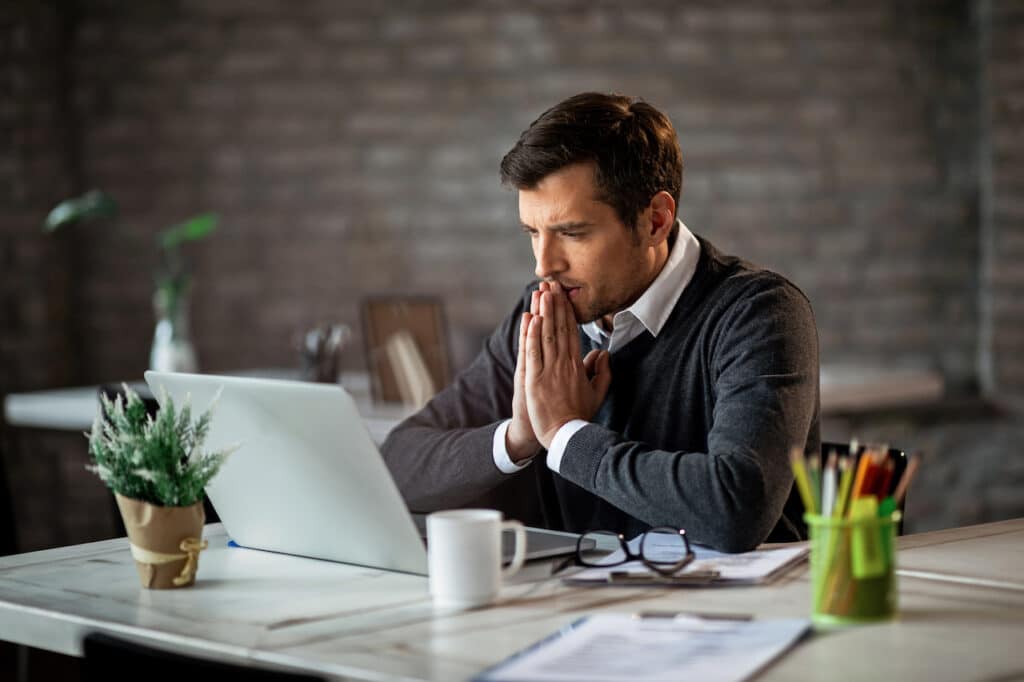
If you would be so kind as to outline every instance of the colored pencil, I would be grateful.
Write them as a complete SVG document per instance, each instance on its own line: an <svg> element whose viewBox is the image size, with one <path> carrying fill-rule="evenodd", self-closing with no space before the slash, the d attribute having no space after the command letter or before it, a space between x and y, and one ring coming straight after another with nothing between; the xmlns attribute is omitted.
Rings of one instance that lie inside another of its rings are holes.
<svg viewBox="0 0 1024 682"><path fill-rule="evenodd" d="M822 477L820 456L811 456L807 461L810 487L815 509L819 510L824 514L824 507L822 503Z"/></svg>
<svg viewBox="0 0 1024 682"><path fill-rule="evenodd" d="M919 468L921 457L920 452L915 452L911 457L908 463L907 467L898 483L895 491L893 497L897 505L901 504L911 481Z"/></svg>
<svg viewBox="0 0 1024 682"><path fill-rule="evenodd" d="M833 450L829 454L822 476L822 486L821 499L822 497L821 512L822 516L831 516L833 511L836 499L837 477L837 453Z"/></svg>
<svg viewBox="0 0 1024 682"><path fill-rule="evenodd" d="M845 516L851 492L854 476L855 458L842 458L840 466L842 471L839 490L839 497L833 513L833 518L840 518Z"/></svg>
<svg viewBox="0 0 1024 682"><path fill-rule="evenodd" d="M806 511L812 514L816 514L817 510L808 480L802 451L798 448L792 448L790 455L790 459L798 491L803 502Z"/></svg>

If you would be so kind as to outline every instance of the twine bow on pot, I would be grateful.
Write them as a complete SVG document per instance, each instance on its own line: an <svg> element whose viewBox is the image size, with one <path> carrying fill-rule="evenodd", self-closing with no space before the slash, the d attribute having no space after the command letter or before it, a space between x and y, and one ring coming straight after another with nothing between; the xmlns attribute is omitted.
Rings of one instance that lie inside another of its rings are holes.
<svg viewBox="0 0 1024 682"><path fill-rule="evenodd" d="M131 553L134 559L139 562L156 566L186 559L185 563L179 575L173 579L173 585L180 586L189 584L194 580L194 576L197 569L199 552L208 547L208 541L199 539L195 537L187 537L180 542L179 549L184 553L164 553L156 552L140 547L133 543L130 544Z"/></svg>
<svg viewBox="0 0 1024 682"><path fill-rule="evenodd" d="M170 589L188 586L194 583L198 568L199 552L208 547L202 538L205 517L202 501L186 507L160 506L115 494L124 521L130 545L130 549L143 587L149 589Z"/></svg>

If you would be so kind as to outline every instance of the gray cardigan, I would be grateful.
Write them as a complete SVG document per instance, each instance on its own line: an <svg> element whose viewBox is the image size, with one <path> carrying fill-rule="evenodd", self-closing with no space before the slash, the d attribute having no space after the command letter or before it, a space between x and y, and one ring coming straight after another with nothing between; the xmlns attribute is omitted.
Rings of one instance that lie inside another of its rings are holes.
<svg viewBox="0 0 1024 682"><path fill-rule="evenodd" d="M530 525L580 532L590 529L616 530L630 537L655 525L685 528L693 541L726 551L745 551L764 541L800 540L805 534L788 460L789 449L795 446L815 456L820 448L817 332L807 297L783 277L718 251L701 238L701 255L694 274L656 340L646 331L611 356L612 383L608 396L593 420L570 439L557 474L546 467L543 452L532 465L517 474L503 474L494 464L491 445L497 424L510 416L519 321L536 283L527 288L515 309L490 337L477 359L425 407L395 428L382 447L383 455L409 507L419 512L462 506L491 506ZM584 355L595 345L580 330Z"/></svg>

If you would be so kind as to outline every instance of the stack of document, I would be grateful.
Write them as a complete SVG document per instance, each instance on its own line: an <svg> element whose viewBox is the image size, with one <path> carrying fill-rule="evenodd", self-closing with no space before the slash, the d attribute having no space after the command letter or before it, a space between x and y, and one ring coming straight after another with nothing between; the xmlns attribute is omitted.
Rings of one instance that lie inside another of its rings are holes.
<svg viewBox="0 0 1024 682"><path fill-rule="evenodd" d="M659 584L672 583L683 585L727 585L760 584L772 581L787 570L802 561L808 555L808 546L804 546L759 550L736 554L729 554L698 546L694 547L695 559L678 574L667 580L653 573L639 560L606 567L588 568L566 577L563 581L574 584L640 584L648 580ZM649 536L645 550L649 558L657 558L658 547ZM613 565L625 557L620 549L604 559ZM631 551L638 554L640 537L636 537L629 544Z"/></svg>
<svg viewBox="0 0 1024 682"><path fill-rule="evenodd" d="M646 618L620 613L607 613L583 618L526 650L485 671L475 678L476 682L577 682L677 682L681 680L736 682L749 678L793 645L810 628L808 619L787 619L756 621L721 620L681 614L672 618Z"/></svg>

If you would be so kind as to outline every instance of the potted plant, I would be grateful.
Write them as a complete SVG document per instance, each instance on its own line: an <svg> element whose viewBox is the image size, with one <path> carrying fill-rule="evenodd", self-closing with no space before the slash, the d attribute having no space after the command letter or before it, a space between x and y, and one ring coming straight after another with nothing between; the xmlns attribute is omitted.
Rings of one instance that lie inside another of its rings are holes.
<svg viewBox="0 0 1024 682"><path fill-rule="evenodd" d="M199 368L190 338L188 305L191 282L190 268L181 248L187 243L203 239L216 230L219 216L211 212L191 217L183 222L164 229L157 236L160 253L160 264L154 276L155 287L153 305L157 322L150 357L150 370L194 372ZM80 196L63 201L51 210L44 222L43 229L48 233L71 224L113 218L118 215L118 204L108 193L94 189Z"/></svg>
<svg viewBox="0 0 1024 682"><path fill-rule="evenodd" d="M201 537L205 516L202 503L205 486L219 470L231 449L210 453L200 451L200 446L208 433L213 406L193 422L188 401L178 411L165 391L161 397L162 406L154 417L149 415L141 398L124 384L123 393L112 400L101 395L102 411L87 436L93 464L89 466L113 492L128 534L131 551L143 587L158 589L188 586L194 584L199 552L208 545Z"/></svg>

